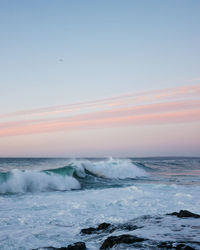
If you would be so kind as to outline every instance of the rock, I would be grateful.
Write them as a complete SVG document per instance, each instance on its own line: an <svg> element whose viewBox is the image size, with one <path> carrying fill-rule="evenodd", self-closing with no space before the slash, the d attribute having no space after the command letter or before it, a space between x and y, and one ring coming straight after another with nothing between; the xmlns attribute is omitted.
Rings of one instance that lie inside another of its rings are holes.
<svg viewBox="0 0 200 250"><path fill-rule="evenodd" d="M137 230L135 229L142 228L134 225L128 224L128 223L116 226L111 225L110 223L104 223L106 222L99 224L98 227L94 228L93 227L87 228L82 229L81 232L81 233L86 234L101 233L105 231L109 233L111 233L116 230L119 229L130 231Z"/></svg>
<svg viewBox="0 0 200 250"><path fill-rule="evenodd" d="M192 247L188 246L184 244L179 244L174 248L177 250L196 250Z"/></svg>
<svg viewBox="0 0 200 250"><path fill-rule="evenodd" d="M160 242L162 243L158 244L158 248L170 249L183 250L195 250L194 248L182 243L177 244L176 242Z"/></svg>
<svg viewBox="0 0 200 250"><path fill-rule="evenodd" d="M97 230L104 230L111 226L111 224L107 223L104 223L100 224L97 228Z"/></svg>
<svg viewBox="0 0 200 250"><path fill-rule="evenodd" d="M86 234L98 233L106 230L106 231L108 230L110 232L114 231L114 228L110 226L112 225L108 223L103 222L105 223L99 224L97 228L89 227L91 228L86 228L81 230L81 233Z"/></svg>
<svg viewBox="0 0 200 250"><path fill-rule="evenodd" d="M105 240L100 248L101 249L107 249L111 248L115 245L125 243L125 244L129 244L137 242L141 242L145 240L146 239L141 238L131 235L122 235L118 236L111 236L109 237Z"/></svg>
<svg viewBox="0 0 200 250"><path fill-rule="evenodd" d="M90 234L98 232L97 231L97 229L95 228L89 227L91 228L87 228L81 229L81 233L86 234Z"/></svg>
<svg viewBox="0 0 200 250"><path fill-rule="evenodd" d="M76 243L69 245L68 246L66 249L69 250L85 250L86 248L86 246L84 242L76 242Z"/></svg>
<svg viewBox="0 0 200 250"><path fill-rule="evenodd" d="M178 212L174 212L166 215L172 215L176 216L180 218L184 218L188 217L195 218L200 218L200 215L196 214L186 210L181 210Z"/></svg>
<svg viewBox="0 0 200 250"><path fill-rule="evenodd" d="M121 229L129 231L132 231L143 227L139 227L135 225L127 224L125 224L120 227L118 228Z"/></svg>
<svg viewBox="0 0 200 250"><path fill-rule="evenodd" d="M55 247L45 247L45 249L52 250L86 250L86 246L84 242L76 242L76 243L69 245L66 247L57 248Z"/></svg>

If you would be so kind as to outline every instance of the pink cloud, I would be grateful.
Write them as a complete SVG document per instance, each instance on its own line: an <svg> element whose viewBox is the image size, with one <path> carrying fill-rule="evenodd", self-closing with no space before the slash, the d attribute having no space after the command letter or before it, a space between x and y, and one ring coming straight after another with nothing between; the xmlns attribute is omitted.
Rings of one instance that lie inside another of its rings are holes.
<svg viewBox="0 0 200 250"><path fill-rule="evenodd" d="M132 105L136 105L140 103L149 102L158 102L171 100L175 100L189 98L195 98L200 97L200 84L189 86L183 86L172 88L156 90L152 90L135 93L131 93L119 96L107 98L91 101L81 102L72 104L57 106L28 110L18 111L0 115L0 118L3 118L19 116L43 116L48 115L46 116L61 114L70 114L77 111L83 112L84 110L91 109L112 109Z"/></svg>
<svg viewBox="0 0 200 250"><path fill-rule="evenodd" d="M41 133L51 132L75 129L91 128L102 127L119 126L132 125L132 126L140 124L141 125L155 124L187 122L200 121L200 101L190 100L185 100L187 101L172 102L144 105L123 108L112 110L106 110L94 112L89 113L70 117L66 117L58 119L43 119L12 122L0 123L0 136L7 136L28 134Z"/></svg>

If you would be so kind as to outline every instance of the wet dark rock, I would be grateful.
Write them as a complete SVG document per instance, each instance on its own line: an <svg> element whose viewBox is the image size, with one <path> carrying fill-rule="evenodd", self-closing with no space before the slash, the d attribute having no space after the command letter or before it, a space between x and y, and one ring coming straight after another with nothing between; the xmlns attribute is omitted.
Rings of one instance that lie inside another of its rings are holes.
<svg viewBox="0 0 200 250"><path fill-rule="evenodd" d="M76 242L76 243L69 245L66 247L62 247L58 248L54 247L46 247L42 249L51 250L86 250L86 246L84 242Z"/></svg>
<svg viewBox="0 0 200 250"><path fill-rule="evenodd" d="M104 223L99 224L98 227L94 228L93 227L87 228L82 229L81 232L81 233L86 234L99 233L103 231L107 231L110 232L114 231L114 228L111 224L107 223L104 222Z"/></svg>
<svg viewBox="0 0 200 250"><path fill-rule="evenodd" d="M81 233L86 234L90 234L98 232L97 231L97 229L92 227L88 228L81 229Z"/></svg>
<svg viewBox="0 0 200 250"><path fill-rule="evenodd" d="M85 250L86 248L86 246L84 242L76 242L76 243L69 245L68 246L66 249L69 250Z"/></svg>
<svg viewBox="0 0 200 250"><path fill-rule="evenodd" d="M195 248L188 246L184 244L179 244L174 248L177 250L195 250Z"/></svg>
<svg viewBox="0 0 200 250"><path fill-rule="evenodd" d="M162 242L158 244L158 248L170 249L181 250L195 250L195 248L189 246L183 243L180 243L178 244L174 242Z"/></svg>
<svg viewBox="0 0 200 250"><path fill-rule="evenodd" d="M139 227L135 225L129 224L125 224L117 228L129 231L132 231L143 227Z"/></svg>
<svg viewBox="0 0 200 250"><path fill-rule="evenodd" d="M110 228L111 224L109 223L105 223L105 222L101 224L99 224L99 227L98 225L97 230L103 230L108 229L109 226Z"/></svg>
<svg viewBox="0 0 200 250"><path fill-rule="evenodd" d="M105 240L100 248L101 249L107 249L111 248L115 245L124 243L127 244L131 244L137 242L141 242L145 240L146 239L141 238L131 235L122 235L118 236L111 236L109 237Z"/></svg>
<svg viewBox="0 0 200 250"><path fill-rule="evenodd" d="M167 215L171 215L176 216L180 218L184 218L188 217L195 218L200 218L200 215L196 214L186 210L180 210L179 212L175 212L167 214Z"/></svg>
<svg viewBox="0 0 200 250"><path fill-rule="evenodd" d="M85 228L81 230L81 233L86 234L100 233L105 232L111 233L116 230L119 229L130 231L137 230L135 229L142 228L131 224L124 224L116 226L110 225L112 224L106 223L105 222L100 224L99 223L98 227L94 228L93 227Z"/></svg>

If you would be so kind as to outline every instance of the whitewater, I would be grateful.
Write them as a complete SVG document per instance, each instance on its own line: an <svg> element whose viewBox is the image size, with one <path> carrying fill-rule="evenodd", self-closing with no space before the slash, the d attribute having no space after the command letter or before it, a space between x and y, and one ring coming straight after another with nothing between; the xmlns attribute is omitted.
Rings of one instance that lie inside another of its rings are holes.
<svg viewBox="0 0 200 250"><path fill-rule="evenodd" d="M70 244L80 241L84 241L88 249L99 249L105 239L110 236L129 234L149 240L142 245L117 245L113 249L159 249L155 244L166 241L175 242L184 242L194 249L200 249L200 236L199 232L200 226L200 219L188 218L178 218L167 214L181 210L188 210L194 213L200 214L200 158L106 158L98 159L30 158L0 158L0 250L15 249L44 249L48 247L65 247ZM80 232L84 228L95 227L104 222L109 223L118 228L112 232L101 232L97 234L85 235ZM138 228L133 230L123 227L127 223Z"/></svg>

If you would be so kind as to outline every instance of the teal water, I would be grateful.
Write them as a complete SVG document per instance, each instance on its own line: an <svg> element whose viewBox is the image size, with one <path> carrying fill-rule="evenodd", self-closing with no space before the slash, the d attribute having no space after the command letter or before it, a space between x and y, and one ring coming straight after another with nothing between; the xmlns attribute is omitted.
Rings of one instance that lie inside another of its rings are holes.
<svg viewBox="0 0 200 250"><path fill-rule="evenodd" d="M59 190L59 184L57 188L57 182L62 183L67 182L69 183L66 187L66 190L75 189L105 188L114 187L120 187L132 185L135 183L172 183L180 185L200 185L200 158L149 158L141 159L137 158L123 159L52 159L39 159L33 158L27 159L19 158L7 159L0 158L0 193L6 193L6 189L10 193L12 193L12 185L15 185L13 192L18 192L17 186L19 189L19 193L28 191L40 191L39 189L34 190L34 182L38 187L38 181L47 182L47 187L42 189L41 191L49 190L50 190L52 185L52 190ZM75 187L73 186L76 181L80 184ZM70 187L70 180L72 183L72 189ZM63 186L62 191L65 190ZM20 189L21 184L22 189Z"/></svg>

